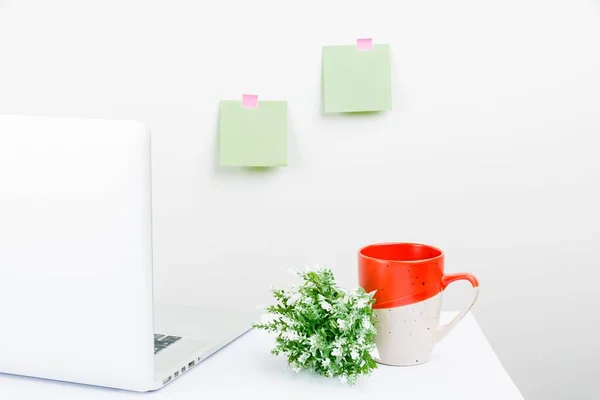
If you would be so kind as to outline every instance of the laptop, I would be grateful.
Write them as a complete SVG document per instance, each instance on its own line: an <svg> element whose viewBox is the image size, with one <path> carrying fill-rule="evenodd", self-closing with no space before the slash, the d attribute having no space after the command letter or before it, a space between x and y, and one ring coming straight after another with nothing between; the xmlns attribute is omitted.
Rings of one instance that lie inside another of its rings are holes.
<svg viewBox="0 0 600 400"><path fill-rule="evenodd" d="M184 307L153 304L152 200L151 191L151 145L149 130L140 122L17 116L0 116L0 324L0 373L19 375L136 391L149 391L161 388L187 373L196 365L250 329L256 314L244 310Z"/></svg>

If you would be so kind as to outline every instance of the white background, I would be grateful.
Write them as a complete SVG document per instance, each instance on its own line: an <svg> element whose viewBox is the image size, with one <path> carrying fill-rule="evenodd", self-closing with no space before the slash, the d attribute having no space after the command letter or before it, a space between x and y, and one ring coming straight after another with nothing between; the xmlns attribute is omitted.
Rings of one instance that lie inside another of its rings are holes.
<svg viewBox="0 0 600 400"><path fill-rule="evenodd" d="M444 0L296 1L266 0L170 1L118 0L88 1L0 0L0 112L142 120L153 130L153 149L156 298L186 303L242 303L249 306L268 301L268 286L291 283L284 270L315 263L333 268L343 286L356 285L356 250L363 245L380 241L418 241L439 246L447 252L447 271L471 271L480 277L482 294L474 312L505 367L528 399L596 399L595 383L600 347L597 340L600 227L600 159L600 2L596 0ZM324 116L321 111L321 45L354 43L357 36L391 44L393 56L393 111L379 115ZM218 168L217 106L220 99L239 99L242 93L256 93L264 100L289 100L289 167L265 171ZM455 284L446 296L448 308L459 308L469 295L468 284Z"/></svg>

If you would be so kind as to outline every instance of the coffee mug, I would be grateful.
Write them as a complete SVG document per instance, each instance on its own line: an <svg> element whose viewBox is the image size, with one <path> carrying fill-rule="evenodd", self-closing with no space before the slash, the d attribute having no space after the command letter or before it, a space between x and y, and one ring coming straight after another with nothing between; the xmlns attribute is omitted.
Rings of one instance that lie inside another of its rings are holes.
<svg viewBox="0 0 600 400"><path fill-rule="evenodd" d="M359 283L368 293L375 291L374 315L376 319L377 334L375 340L379 354L375 361L383 364L401 366L410 366L427 362L430 358L433 347L470 311L478 296L478 280L474 275L466 273L444 274L444 254L441 250L431 246L411 243L382 243L366 246L359 251ZM440 316L443 290L451 283L458 280L468 280L474 288L472 297L467 305L455 318L445 325L440 325Z"/></svg>

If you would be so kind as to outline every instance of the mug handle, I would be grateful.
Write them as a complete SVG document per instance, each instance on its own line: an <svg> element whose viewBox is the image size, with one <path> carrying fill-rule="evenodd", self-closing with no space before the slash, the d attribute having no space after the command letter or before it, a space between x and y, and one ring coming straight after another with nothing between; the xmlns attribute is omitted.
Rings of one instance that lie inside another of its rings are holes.
<svg viewBox="0 0 600 400"><path fill-rule="evenodd" d="M458 323L470 311L477 299L479 294L479 284L477 279L474 275L467 273L458 273L456 274L443 275L442 280L442 290L445 290L450 283L460 280L466 280L470 282L473 287L473 294L470 300L464 309L452 320L448 323L439 327L436 336L436 342L441 341Z"/></svg>

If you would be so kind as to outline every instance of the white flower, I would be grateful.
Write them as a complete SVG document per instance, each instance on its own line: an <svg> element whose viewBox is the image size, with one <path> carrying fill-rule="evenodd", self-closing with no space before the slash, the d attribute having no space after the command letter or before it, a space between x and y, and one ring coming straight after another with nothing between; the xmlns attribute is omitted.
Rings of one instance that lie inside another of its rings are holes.
<svg viewBox="0 0 600 400"><path fill-rule="evenodd" d="M298 275L297 271L291 268L289 268L287 269L287 273L288 273L292 275L296 276Z"/></svg>
<svg viewBox="0 0 600 400"><path fill-rule="evenodd" d="M335 348L334 348L331 354L333 355L331 356L337 356L335 357L342 356L342 352L341 348L337 347Z"/></svg>
<svg viewBox="0 0 600 400"><path fill-rule="evenodd" d="M368 302L364 297L362 297L358 299L354 305L355 310L356 309L360 309L365 308Z"/></svg>
<svg viewBox="0 0 600 400"><path fill-rule="evenodd" d="M311 305L314 301L315 300L311 297L304 297L302 301L302 303L309 305Z"/></svg>
<svg viewBox="0 0 600 400"><path fill-rule="evenodd" d="M331 363L330 359L325 359L321 361L322 367L327 368L330 364Z"/></svg>
<svg viewBox="0 0 600 400"><path fill-rule="evenodd" d="M361 336L357 339L357 343L360 345L363 345L365 340L363 336Z"/></svg>
<svg viewBox="0 0 600 400"><path fill-rule="evenodd" d="M350 301L350 297L346 294L345 293L341 300L344 304L348 304Z"/></svg>
<svg viewBox="0 0 600 400"><path fill-rule="evenodd" d="M290 369L291 371L296 373L300 372L301 368L298 365L294 364L290 364Z"/></svg>
<svg viewBox="0 0 600 400"><path fill-rule="evenodd" d="M340 329L342 330L346 329L347 325L346 321L343 320L338 318L337 321L336 321Z"/></svg>
<svg viewBox="0 0 600 400"><path fill-rule="evenodd" d="M313 348L316 347L317 343L317 337L314 335L308 339L308 343L312 349Z"/></svg>
<svg viewBox="0 0 600 400"><path fill-rule="evenodd" d="M353 349L350 354L351 358L354 360L355 360L359 357L359 353L355 350Z"/></svg>
<svg viewBox="0 0 600 400"><path fill-rule="evenodd" d="M288 299L288 304L293 305L297 303L300 299L301 298L301 294L297 292L293 292Z"/></svg>
<svg viewBox="0 0 600 400"><path fill-rule="evenodd" d="M369 351L370 357L378 359L380 357L379 354L377 347L373 346Z"/></svg>
<svg viewBox="0 0 600 400"><path fill-rule="evenodd" d="M369 318L365 316L364 318L363 316L362 325L363 329L368 330L370 330L373 326Z"/></svg>
<svg viewBox="0 0 600 400"><path fill-rule="evenodd" d="M321 301L321 307L327 311L329 311L333 308L332 307L327 301L323 301L322 303Z"/></svg>
<svg viewBox="0 0 600 400"><path fill-rule="evenodd" d="M309 357L309 354L305 353L301 355L298 359L298 361L302 364L304 364Z"/></svg>
<svg viewBox="0 0 600 400"><path fill-rule="evenodd" d="M344 384L348 382L348 379L346 375L341 375L339 378L339 382Z"/></svg>
<svg viewBox="0 0 600 400"><path fill-rule="evenodd" d="M292 331L286 331L281 334L281 337L287 340L293 341L298 339L299 337L297 333Z"/></svg>

